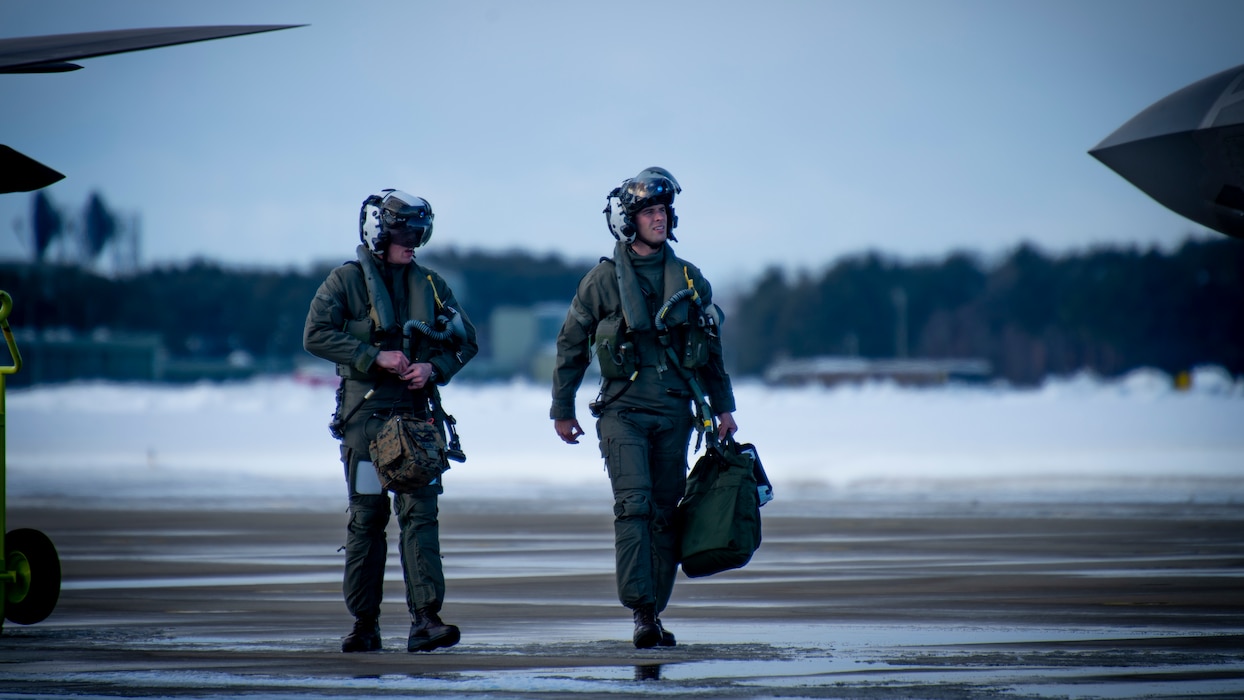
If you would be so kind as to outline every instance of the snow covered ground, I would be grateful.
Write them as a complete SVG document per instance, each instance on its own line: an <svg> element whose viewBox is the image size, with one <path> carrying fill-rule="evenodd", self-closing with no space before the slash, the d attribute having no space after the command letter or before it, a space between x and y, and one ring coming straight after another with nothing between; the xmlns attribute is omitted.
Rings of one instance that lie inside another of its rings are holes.
<svg viewBox="0 0 1244 700"><path fill-rule="evenodd" d="M1209 367L1197 369L1191 391L1173 391L1169 376L1145 369L1111 382L1083 375L1026 390L997 386L900 387L885 383L829 388L774 388L753 382L737 385L739 440L756 443L779 499L930 499L1148 501L1244 503L1244 382ZM82 383L8 391L7 403L8 498L114 500L163 498L226 502L244 498L292 504L341 504L344 486L337 448L326 427L334 404L334 387L309 385L282 376L243 383L184 386ZM454 384L443 391L447 410L456 416L468 460L445 475L449 493L477 497L573 498L586 494L607 498L608 489L586 405L595 387L580 390L580 417L589 434L577 447L559 442L548 418L548 387L519 382L504 384Z"/></svg>

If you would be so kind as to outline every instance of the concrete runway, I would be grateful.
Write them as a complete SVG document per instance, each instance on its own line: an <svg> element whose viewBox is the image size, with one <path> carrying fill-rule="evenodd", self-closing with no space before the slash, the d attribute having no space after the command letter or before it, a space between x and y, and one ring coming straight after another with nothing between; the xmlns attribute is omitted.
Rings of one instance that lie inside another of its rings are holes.
<svg viewBox="0 0 1244 700"><path fill-rule="evenodd" d="M292 697L437 696L516 697L684 695L703 697L910 698L1133 698L1244 697L1244 508L1232 505L1162 504L928 504L778 500L764 508L764 544L747 568L703 579L680 579L663 622L678 636L678 647L640 651L631 647L629 613L616 602L609 502L510 503L442 498L442 544L449 585L443 617L463 629L460 645L424 655L404 652L408 624L395 552L391 553L382 628L386 650L370 654L340 654L340 638L351 626L340 595L345 510L298 509L287 505L256 503L237 510L195 510L192 504L85 506L78 500L9 505L8 527L36 527L54 540L64 569L60 601L49 619L28 627L6 622L0 640L0 697Z"/></svg>

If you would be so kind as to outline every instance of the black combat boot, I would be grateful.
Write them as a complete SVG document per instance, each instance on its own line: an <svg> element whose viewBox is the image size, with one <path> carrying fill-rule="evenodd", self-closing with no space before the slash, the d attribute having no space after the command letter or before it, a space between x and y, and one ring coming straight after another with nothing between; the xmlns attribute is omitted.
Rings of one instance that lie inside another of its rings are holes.
<svg viewBox="0 0 1244 700"><path fill-rule="evenodd" d="M663 624L658 617L655 621L660 631L660 638L657 645L663 647L672 647L676 646L676 640L674 635L663 627Z"/></svg>
<svg viewBox="0 0 1244 700"><path fill-rule="evenodd" d="M360 617L355 620L352 631L343 639L341 648L342 652L367 652L380 650L382 645L379 627L377 618L366 618Z"/></svg>
<svg viewBox="0 0 1244 700"><path fill-rule="evenodd" d="M662 629L657 620L654 606L649 604L639 606L633 609L633 615L635 626L633 637L634 646L641 649L650 648L659 644L663 638Z"/></svg>
<svg viewBox="0 0 1244 700"><path fill-rule="evenodd" d="M457 626L445 624L439 617L437 613L426 608L416 612L413 618L408 641L408 651L412 652L431 651L438 648L449 647L458 643L460 639L460 631Z"/></svg>

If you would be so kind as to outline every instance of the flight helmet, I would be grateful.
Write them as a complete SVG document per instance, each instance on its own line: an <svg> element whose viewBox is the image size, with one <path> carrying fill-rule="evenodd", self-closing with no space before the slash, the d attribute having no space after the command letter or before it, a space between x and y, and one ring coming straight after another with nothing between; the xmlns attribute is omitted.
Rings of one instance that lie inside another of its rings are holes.
<svg viewBox="0 0 1244 700"><path fill-rule="evenodd" d="M427 243L432 236L434 215L431 206L425 199L394 189L385 189L365 199L360 211L360 239L374 254L383 255L391 242L418 248Z"/></svg>
<svg viewBox="0 0 1244 700"><path fill-rule="evenodd" d="M677 225L677 218L674 212L673 203L675 195L681 192L680 186L668 170L658 167L651 167L642 171L636 176L627 180L608 194L604 212L610 232L618 240L627 244L633 242L637 232L633 218L635 214L647 207L656 204L662 204L666 206L669 223L668 227L670 240L677 241L672 232Z"/></svg>

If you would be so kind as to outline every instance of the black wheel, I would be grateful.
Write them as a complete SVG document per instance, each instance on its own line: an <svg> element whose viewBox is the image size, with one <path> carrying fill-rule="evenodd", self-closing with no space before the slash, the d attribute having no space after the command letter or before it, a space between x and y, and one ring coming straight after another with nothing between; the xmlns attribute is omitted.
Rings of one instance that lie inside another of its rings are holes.
<svg viewBox="0 0 1244 700"><path fill-rule="evenodd" d="M31 529L16 529L6 534L4 550L7 570L17 572L17 581L4 587L4 613L6 618L14 623L26 625L42 621L52 612L59 597L61 577L61 568L56 550L50 539L41 532Z"/></svg>

